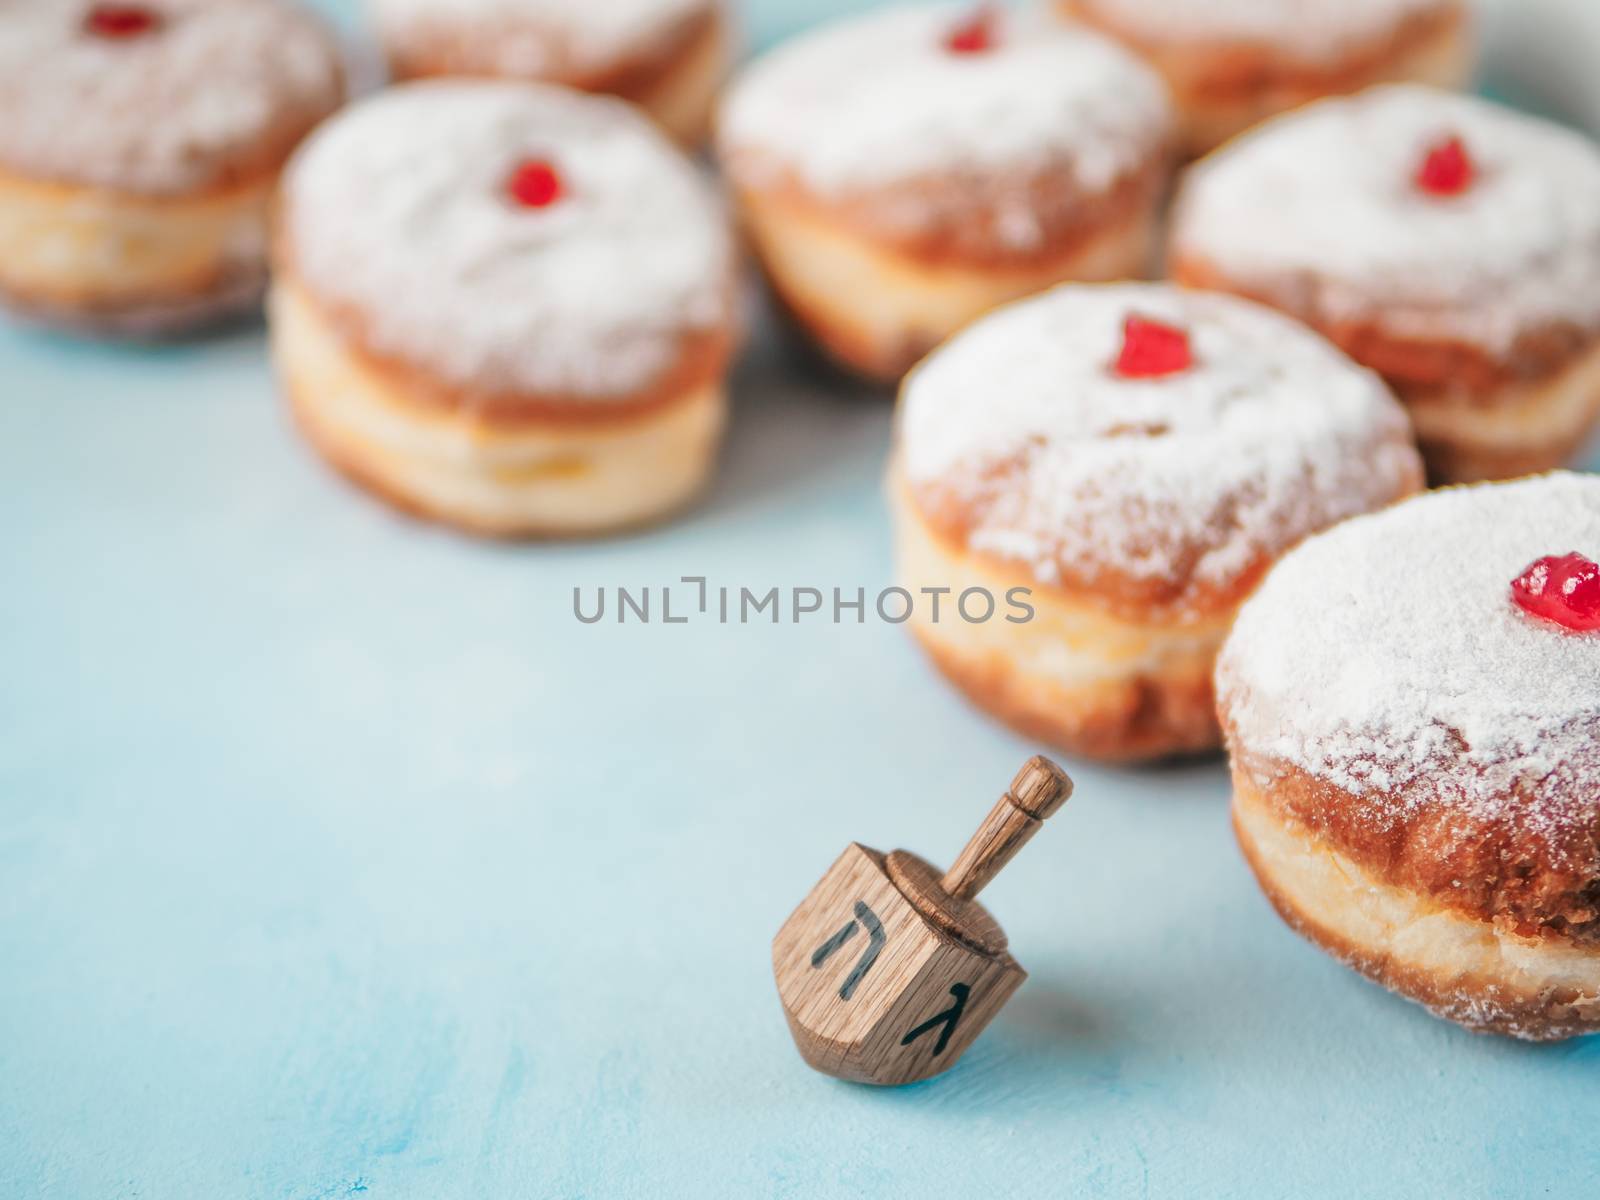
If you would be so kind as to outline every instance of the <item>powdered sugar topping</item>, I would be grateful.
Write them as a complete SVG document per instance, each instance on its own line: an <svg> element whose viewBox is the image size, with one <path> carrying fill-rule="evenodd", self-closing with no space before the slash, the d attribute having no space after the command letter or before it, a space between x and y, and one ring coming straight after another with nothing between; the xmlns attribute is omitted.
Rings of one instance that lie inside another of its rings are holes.
<svg viewBox="0 0 1600 1200"><path fill-rule="evenodd" d="M1555 323L1600 331L1600 149L1582 135L1479 99L1413 86L1372 89L1354 98L1324 101L1269 123L1195 168L1180 199L1175 220L1175 253L1207 261L1244 288L1272 297L1318 324L1381 315L1384 326L1399 336L1459 340L1504 353L1528 330ZM1416 185L1416 174L1429 149L1451 135L1459 135L1474 167L1473 181L1459 196L1435 197Z"/></svg>
<svg viewBox="0 0 1600 1200"><path fill-rule="evenodd" d="M912 488L952 494L971 520L967 544L976 551L1025 564L1042 583L1114 571L1125 578L1224 588L1260 559L1341 518L1379 506L1414 487L1421 474L1403 413L1380 381L1301 326L1265 308L1233 297L1144 284L1061 287L983 318L917 369L906 384L900 427L903 470ZM1113 370L1128 315L1147 317L1187 331L1195 364L1186 370L1152 379L1122 379Z"/></svg>
<svg viewBox="0 0 1600 1200"><path fill-rule="evenodd" d="M294 138L341 101L342 77L339 49L328 30L297 6L277 0L140 0L159 20L154 32L111 40L85 32L84 22L93 5L86 0L0 0L0 161L9 169L53 181L151 194L184 193L226 180L232 171L258 165L263 152L283 156Z"/></svg>
<svg viewBox="0 0 1600 1200"><path fill-rule="evenodd" d="M1241 43L1292 52L1306 61L1322 62L1362 46L1390 39L1403 22L1415 16L1459 7L1457 0L1206 0L1076 0L1081 9L1096 14L1135 37L1158 44L1172 42Z"/></svg>
<svg viewBox="0 0 1600 1200"><path fill-rule="evenodd" d="M657 41L680 25L713 8L713 0L368 0L383 36L399 44L425 44L428 39L457 40L480 31L497 70L505 75L538 77L559 71L579 74L608 69L651 52Z"/></svg>
<svg viewBox="0 0 1600 1200"><path fill-rule="evenodd" d="M286 223L296 271L322 302L358 312L373 352L420 365L453 386L511 393L528 391L603 400L627 400L677 363L685 334L715 330L733 320L733 247L724 214L706 181L644 118L622 102L536 84L442 80L396 87L352 108L317 132L291 166L286 192ZM513 170L530 159L549 163L562 179L561 200L537 210L518 205L506 192Z"/></svg>
<svg viewBox="0 0 1600 1200"><path fill-rule="evenodd" d="M839 22L790 41L757 61L731 88L720 116L720 142L734 174L755 182L793 174L805 187L831 198L928 176L1068 169L1081 190L1098 193L1148 164L1169 136L1171 115L1163 84L1154 73L1106 38L1032 13L997 11L992 48L976 53L952 53L944 40L971 8L941 5L930 8L893 8Z"/></svg>
<svg viewBox="0 0 1600 1200"><path fill-rule="evenodd" d="M1533 559L1574 549L1600 556L1600 477L1560 473L1525 481L1440 491L1347 524L1309 542L1285 558L1245 607L1219 661L1218 684L1224 716L1234 727L1236 748L1259 760L1284 762L1374 802L1375 820L1402 815L1422 795L1484 819L1502 815L1511 803L1524 826L1557 821L1573 803L1594 804L1600 788L1600 634L1575 634L1529 616L1512 602L1508 585Z"/></svg>

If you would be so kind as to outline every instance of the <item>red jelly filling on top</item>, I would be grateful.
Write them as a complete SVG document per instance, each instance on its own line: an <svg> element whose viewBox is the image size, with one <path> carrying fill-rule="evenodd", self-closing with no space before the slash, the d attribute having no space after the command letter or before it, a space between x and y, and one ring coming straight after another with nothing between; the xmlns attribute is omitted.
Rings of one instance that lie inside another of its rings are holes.
<svg viewBox="0 0 1600 1200"><path fill-rule="evenodd" d="M998 40L997 15L992 8L983 5L949 31L945 40L945 48L953 54L971 54L982 53L992 49Z"/></svg>
<svg viewBox="0 0 1600 1200"><path fill-rule="evenodd" d="M1194 364L1187 331L1146 317L1131 315L1125 319L1122 346L1115 364L1116 373L1126 378L1155 378L1182 372Z"/></svg>
<svg viewBox="0 0 1600 1200"><path fill-rule="evenodd" d="M1466 191L1474 182L1476 169L1460 136L1452 136L1430 148L1419 167L1416 176L1417 186L1431 195L1443 197L1457 196Z"/></svg>
<svg viewBox="0 0 1600 1200"><path fill-rule="evenodd" d="M161 23L159 15L146 7L135 4L101 3L91 7L84 19L84 28L89 34L108 39L124 39L138 37L155 31Z"/></svg>
<svg viewBox="0 0 1600 1200"><path fill-rule="evenodd" d="M544 160L528 160L518 165L507 183L507 190L515 203L528 208L544 208L558 201L564 193L563 183L560 176L552 164Z"/></svg>
<svg viewBox="0 0 1600 1200"><path fill-rule="evenodd" d="M1543 557L1531 564L1511 584L1512 596L1517 605L1532 615L1576 632L1600 631L1600 564L1576 552L1563 555Z"/></svg>

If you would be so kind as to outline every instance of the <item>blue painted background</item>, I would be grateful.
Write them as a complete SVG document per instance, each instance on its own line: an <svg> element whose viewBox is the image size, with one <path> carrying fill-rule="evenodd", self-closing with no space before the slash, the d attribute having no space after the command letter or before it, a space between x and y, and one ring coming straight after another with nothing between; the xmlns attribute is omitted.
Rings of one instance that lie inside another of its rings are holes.
<svg viewBox="0 0 1600 1200"><path fill-rule="evenodd" d="M985 896L1033 977L954 1072L922 1086L879 1092L814 1076L795 1056L770 981L766 944L781 920L850 838L948 860L1031 746L968 712L891 625L578 625L570 589L667 584L688 573L726 585L876 588L888 583L887 534L878 486L889 421L883 398L804 375L763 337L740 371L733 438L710 502L682 523L631 539L569 546L481 546L402 521L331 478L290 433L255 330L169 349L112 349L0 327L0 1197L850 1197L854 1196L1487 1197L1593 1194L1600 1039L1538 1048L1469 1036L1351 976L1285 931L1255 891L1227 833L1223 767L1079 772L1079 795ZM754 20L758 38L798 20L796 4Z"/></svg>

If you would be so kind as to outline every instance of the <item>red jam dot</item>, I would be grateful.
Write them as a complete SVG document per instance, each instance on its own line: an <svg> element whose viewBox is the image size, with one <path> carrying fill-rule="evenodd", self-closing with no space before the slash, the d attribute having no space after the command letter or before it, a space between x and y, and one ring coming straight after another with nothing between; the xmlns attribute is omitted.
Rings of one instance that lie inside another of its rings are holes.
<svg viewBox="0 0 1600 1200"><path fill-rule="evenodd" d="M1115 372L1125 378L1157 378L1181 372L1194 365L1187 331L1155 320L1131 314L1124 322L1122 347L1115 364Z"/></svg>
<svg viewBox="0 0 1600 1200"><path fill-rule="evenodd" d="M1560 556L1547 556L1533 563L1511 583L1512 596L1518 606L1530 614L1576 632L1600 631L1600 565L1577 552Z"/></svg>
<svg viewBox="0 0 1600 1200"><path fill-rule="evenodd" d="M997 15L991 8L985 6L979 8L949 31L945 40L945 48L953 54L973 54L985 52L993 48L998 38Z"/></svg>
<svg viewBox="0 0 1600 1200"><path fill-rule="evenodd" d="M1476 172L1474 165L1460 137L1454 136L1431 147L1417 170L1416 185L1431 196L1450 197L1462 194L1473 184Z"/></svg>
<svg viewBox="0 0 1600 1200"><path fill-rule="evenodd" d="M550 206L561 198L564 191L562 181L552 164L543 160L529 160L520 164L513 173L507 185L508 191L516 203L526 208L542 208Z"/></svg>
<svg viewBox="0 0 1600 1200"><path fill-rule="evenodd" d="M93 6L88 12L84 21L84 27L87 32L98 37L117 40L138 37L155 31L160 26L160 19L156 13L140 5L106 3Z"/></svg>

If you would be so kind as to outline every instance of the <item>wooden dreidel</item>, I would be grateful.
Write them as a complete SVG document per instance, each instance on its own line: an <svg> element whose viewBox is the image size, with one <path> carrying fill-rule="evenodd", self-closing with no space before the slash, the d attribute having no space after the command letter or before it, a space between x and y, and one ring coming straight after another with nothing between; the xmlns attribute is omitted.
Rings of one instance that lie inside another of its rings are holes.
<svg viewBox="0 0 1600 1200"><path fill-rule="evenodd" d="M1036 755L1019 772L947 873L902 849L887 855L852 842L784 924L772 942L773 965L780 997L797 1047L807 1063L823 1073L859 1082L894 1086L930 1077L951 1067L1027 976L1008 950L1004 931L974 898L1072 793L1071 779L1050 760Z"/></svg>

